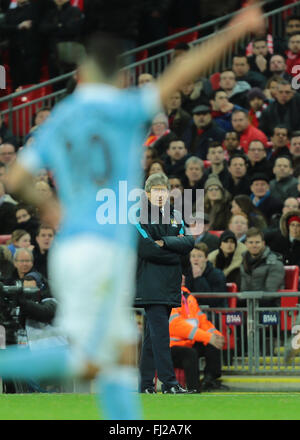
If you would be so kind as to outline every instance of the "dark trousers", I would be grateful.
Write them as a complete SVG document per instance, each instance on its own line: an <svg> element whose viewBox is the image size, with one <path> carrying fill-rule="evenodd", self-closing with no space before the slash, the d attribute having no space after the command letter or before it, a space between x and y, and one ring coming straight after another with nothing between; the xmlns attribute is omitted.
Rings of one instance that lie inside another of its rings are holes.
<svg viewBox="0 0 300 440"><path fill-rule="evenodd" d="M199 390L200 386L199 379L200 374L199 367L199 358L204 356L205 362L204 377L210 377L215 379L221 376L221 361L220 350L209 344L205 345L197 342L192 347L178 346L173 346L171 349L173 363L175 368L180 368L184 369L186 381L186 386L188 390Z"/></svg>
<svg viewBox="0 0 300 440"><path fill-rule="evenodd" d="M165 305L150 305L145 307L145 329L140 364L140 370L141 382L140 386L141 390L153 386L153 382L155 375L155 371L157 371L157 376L162 383L168 387L178 383L175 376L170 347L169 324L169 319L171 308Z"/></svg>

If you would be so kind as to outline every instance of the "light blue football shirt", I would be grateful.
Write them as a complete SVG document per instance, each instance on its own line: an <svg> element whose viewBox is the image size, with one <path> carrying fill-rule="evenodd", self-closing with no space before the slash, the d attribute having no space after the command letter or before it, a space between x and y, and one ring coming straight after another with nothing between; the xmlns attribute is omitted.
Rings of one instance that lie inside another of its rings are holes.
<svg viewBox="0 0 300 440"><path fill-rule="evenodd" d="M87 84L79 86L75 92L57 105L39 132L33 144L23 149L18 156L18 160L25 169L34 175L40 168L47 168L51 170L57 185L58 196L63 208L63 217L59 235L61 239L84 233L92 233L127 244L131 243L130 229L135 229L126 221L129 205L124 202L124 197L133 189L141 186L139 179L145 134L145 124L153 119L156 114L161 111L158 89L153 85L137 88L122 90L106 85L97 85ZM123 198L121 202L120 187Z"/></svg>

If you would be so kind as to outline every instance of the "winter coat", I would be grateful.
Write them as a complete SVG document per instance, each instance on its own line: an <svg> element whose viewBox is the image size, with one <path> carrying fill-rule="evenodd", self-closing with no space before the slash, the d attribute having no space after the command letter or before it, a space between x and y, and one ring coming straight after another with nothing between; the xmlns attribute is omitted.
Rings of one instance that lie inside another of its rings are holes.
<svg viewBox="0 0 300 440"><path fill-rule="evenodd" d="M238 242L230 264L222 270L226 278L226 282L235 282L240 288L240 267L242 263L243 259L243 255L247 250L246 246L242 242ZM214 267L217 267L217 257L220 251L219 248L208 255L208 260L212 263Z"/></svg>
<svg viewBox="0 0 300 440"><path fill-rule="evenodd" d="M266 246L261 256L256 259L252 264L249 264L250 255L248 251L244 254L242 266L240 267L241 279L241 291L256 291L275 292L284 287L285 272L283 263L280 260L278 255L271 251L269 247ZM269 305L274 304L272 301L272 296L270 296L269 300L264 300L259 303L262 305Z"/></svg>
<svg viewBox="0 0 300 440"><path fill-rule="evenodd" d="M265 234L265 238L266 242L272 251L282 254L284 265L300 265L300 240L295 240L291 241L289 237L288 221L291 217L295 215L300 216L300 210L294 210L286 213L281 216L280 221L280 229L276 229Z"/></svg>
<svg viewBox="0 0 300 440"><path fill-rule="evenodd" d="M193 120L192 120L187 128L183 134L182 138L189 152L199 157L206 161L208 149L210 141L218 141L223 142L225 135L225 131L222 129L213 121L206 127L202 130L202 134L198 135L198 130Z"/></svg>
<svg viewBox="0 0 300 440"><path fill-rule="evenodd" d="M298 183L298 179L293 176L288 176L278 181L274 178L270 183L270 187L271 195L279 199L283 203L287 198L292 197L297 197L298 195L298 191L297 187Z"/></svg>
<svg viewBox="0 0 300 440"><path fill-rule="evenodd" d="M169 319L170 341L170 346L181 346L192 347L195 342L202 342L205 346L209 343L213 334L222 335L207 318L206 314L202 312L195 297L191 295L188 289L182 286L182 292L181 307L173 308Z"/></svg>
<svg viewBox="0 0 300 440"><path fill-rule="evenodd" d="M187 288L192 292L202 293L226 292L226 280L224 275L222 271L213 267L212 263L208 261L205 269L202 276L194 278L191 267L186 276L185 283ZM216 298L202 297L197 299L198 305L207 305L210 307L227 307L227 300L224 298Z"/></svg>
<svg viewBox="0 0 300 440"><path fill-rule="evenodd" d="M299 125L300 97L298 93L297 93L284 105L279 104L276 100L269 105L262 113L260 120L259 128L269 137L271 136L274 128L280 124L284 124L290 132L298 130Z"/></svg>
<svg viewBox="0 0 300 440"><path fill-rule="evenodd" d="M170 220L166 225L162 222L166 221L160 209L159 216L159 221L155 223L150 223L150 214L151 206L150 203L142 208L147 210L146 214L149 220L147 224L140 223L136 225L139 235L138 250L137 283L135 305L141 307L151 304L162 304L177 308L181 304L180 293L182 275L181 260L181 256L187 255L193 248L194 244L194 240L192 236L177 237L180 234L185 234L184 228L181 222L177 217L178 213L171 208L170 216ZM163 239L165 245L161 248L155 241Z"/></svg>

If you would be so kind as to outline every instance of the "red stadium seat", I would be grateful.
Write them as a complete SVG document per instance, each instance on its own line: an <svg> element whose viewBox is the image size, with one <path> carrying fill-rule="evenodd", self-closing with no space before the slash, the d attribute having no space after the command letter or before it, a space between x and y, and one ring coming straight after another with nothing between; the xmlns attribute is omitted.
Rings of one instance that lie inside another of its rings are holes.
<svg viewBox="0 0 300 440"><path fill-rule="evenodd" d="M209 233L218 237L220 237L224 231L221 231L211 230L207 232L209 232Z"/></svg>
<svg viewBox="0 0 300 440"><path fill-rule="evenodd" d="M220 74L218 71L210 76L210 82L213 89L214 90L218 90L220 87Z"/></svg>
<svg viewBox="0 0 300 440"><path fill-rule="evenodd" d="M295 265L296 266L285 266L285 288L278 291L280 292L285 292L285 293L298 291L299 273L299 266ZM285 313L283 310L281 313L281 330L288 329L286 330L291 330L292 326L292 322L296 316L296 312ZM286 308L295 307L298 303L298 297L281 297L281 306ZM286 313L286 324L284 317ZM299 295L300 297L300 292Z"/></svg>
<svg viewBox="0 0 300 440"><path fill-rule="evenodd" d="M11 238L11 235L7 235L9 234L5 235L0 235L0 244L6 244L8 240L12 239Z"/></svg>

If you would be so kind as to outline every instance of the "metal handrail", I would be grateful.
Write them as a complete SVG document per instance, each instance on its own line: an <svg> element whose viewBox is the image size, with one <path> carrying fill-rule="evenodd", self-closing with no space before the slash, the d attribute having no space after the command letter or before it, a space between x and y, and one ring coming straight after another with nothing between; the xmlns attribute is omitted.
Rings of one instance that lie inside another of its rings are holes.
<svg viewBox="0 0 300 440"><path fill-rule="evenodd" d="M231 18L235 15L237 11L232 12L224 16L214 19L199 25L197 25L188 29L158 40L139 46L136 48L127 51L122 55L126 56L135 54L141 51L147 50L173 40L197 31L200 31L209 27L218 25L219 24L225 22ZM261 2L262 7L263 6L270 4L277 0L265 0Z"/></svg>

